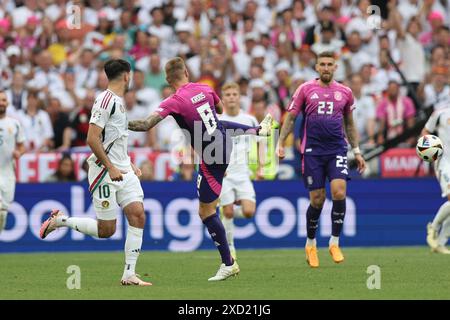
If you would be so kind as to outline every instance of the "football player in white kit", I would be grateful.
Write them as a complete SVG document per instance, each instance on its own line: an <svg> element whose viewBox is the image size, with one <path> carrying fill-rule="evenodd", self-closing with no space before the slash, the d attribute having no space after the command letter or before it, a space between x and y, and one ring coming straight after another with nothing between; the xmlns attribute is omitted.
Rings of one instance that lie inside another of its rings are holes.
<svg viewBox="0 0 450 320"><path fill-rule="evenodd" d="M119 58L106 62L104 69L109 81L108 88L99 95L95 101L92 111L87 141L93 153L88 159L89 169L88 175L89 183L89 190L93 198L93 203L98 219L70 217L57 210L53 211L51 215L42 225L40 232L41 238L45 238L49 233L60 227L68 227L85 234L100 238L108 238L115 234L117 205L121 207L128 220L129 225L127 231L125 246L125 267L121 281L121 285L131 285L148 286L152 283L142 281L135 273L135 267L141 250L145 217L143 205L143 191L138 178L141 174L140 170L131 163L127 150L128 142L128 122L124 100L124 95L128 87L130 79L130 64L126 61Z"/></svg>
<svg viewBox="0 0 450 320"><path fill-rule="evenodd" d="M250 218L254 215L256 208L256 201L254 188L250 178L251 174L248 165L248 156L252 143L259 137L247 135L239 135L232 138L233 144L233 148L230 158L230 162L223 180L222 190L220 196L220 205L222 209L222 220L226 233L227 239L232 257L237 261L236 250L234 244L234 218ZM222 100L224 104L224 113L218 116L220 120L229 121L254 127L259 125L256 118L248 114L244 113L240 110L240 93L238 84L231 82L225 84L222 88ZM234 204L239 203L239 205Z"/></svg>
<svg viewBox="0 0 450 320"><path fill-rule="evenodd" d="M21 155L25 152L25 148L24 144L25 138L23 130L19 122L15 119L6 116L6 110L8 106L8 99L5 91L0 90L0 178L0 233L5 229L7 219L8 209L14 198L16 180L15 173L15 160L20 158Z"/></svg>
<svg viewBox="0 0 450 320"><path fill-rule="evenodd" d="M436 176L440 184L442 192L442 197L446 197L447 201L443 204L442 204L432 222L427 225L427 244L431 247L432 251L445 254L450 254L450 250L446 249L446 244L450 235L450 105L446 108L437 110L431 115L422 132L422 135L435 133L441 140L443 144L443 155L434 163Z"/></svg>

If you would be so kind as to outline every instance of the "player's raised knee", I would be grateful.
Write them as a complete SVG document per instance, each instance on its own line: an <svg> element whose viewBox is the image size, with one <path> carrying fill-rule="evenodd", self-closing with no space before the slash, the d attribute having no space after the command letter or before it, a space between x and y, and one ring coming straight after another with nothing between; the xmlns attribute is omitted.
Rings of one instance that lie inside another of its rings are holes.
<svg viewBox="0 0 450 320"><path fill-rule="evenodd" d="M116 230L116 226L115 225L111 226L104 226L100 224L99 223L98 230L98 234L99 238L109 238L114 234Z"/></svg>
<svg viewBox="0 0 450 320"><path fill-rule="evenodd" d="M231 208L227 207L224 207L223 211L223 215L228 219L230 219L234 217L234 212L232 206Z"/></svg>

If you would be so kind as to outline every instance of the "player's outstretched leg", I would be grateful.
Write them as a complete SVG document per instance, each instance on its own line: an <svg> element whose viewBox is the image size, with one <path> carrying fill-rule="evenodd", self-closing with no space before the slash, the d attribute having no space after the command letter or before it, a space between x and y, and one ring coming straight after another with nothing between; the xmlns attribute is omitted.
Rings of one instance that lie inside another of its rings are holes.
<svg viewBox="0 0 450 320"><path fill-rule="evenodd" d="M41 239L45 238L52 232L61 227L68 227L81 233L95 237L99 237L97 220L91 218L87 218L69 217L59 210L56 209L51 212L50 216L47 220L42 223L40 230L40 235Z"/></svg>
<svg viewBox="0 0 450 320"><path fill-rule="evenodd" d="M127 230L126 240L124 249L125 253L125 265L123 275L121 279L121 285L127 285L150 286L153 284L152 283L141 280L135 270L138 259L141 251L143 235L143 231L145 224L145 213L142 202L133 202L124 207L124 212L129 223Z"/></svg>
<svg viewBox="0 0 450 320"><path fill-rule="evenodd" d="M430 247L434 252L439 245L438 240L438 233L442 226L445 220L450 219L450 196L448 196L448 201L441 205L432 223L427 224L427 242Z"/></svg>
<svg viewBox="0 0 450 320"><path fill-rule="evenodd" d="M268 113L258 127L253 127L234 122L221 120L220 122L225 129L230 129L235 130L234 136L239 135L246 134L262 136L270 136L272 131L273 117Z"/></svg>
<svg viewBox="0 0 450 320"><path fill-rule="evenodd" d="M329 251L332 258L335 263L340 263L344 261L344 257L339 246L339 237L342 231L346 210L346 181L343 179L335 179L331 181L331 190L333 202L332 210L331 214L332 224L332 235L329 241Z"/></svg>
<svg viewBox="0 0 450 320"><path fill-rule="evenodd" d="M208 279L208 281L218 281L225 280L230 277L238 274L240 270L238 264L231 256L228 244L224 227L218 215L215 210L217 204L217 200L210 203L204 203L200 202L200 216L220 254L222 262L215 276ZM205 213L209 211L214 213L208 215Z"/></svg>

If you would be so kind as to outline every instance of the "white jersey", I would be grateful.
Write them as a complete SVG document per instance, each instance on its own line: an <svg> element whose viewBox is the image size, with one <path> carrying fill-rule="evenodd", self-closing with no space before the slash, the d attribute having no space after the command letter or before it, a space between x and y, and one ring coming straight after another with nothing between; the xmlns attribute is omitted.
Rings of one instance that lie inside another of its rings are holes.
<svg viewBox="0 0 450 320"><path fill-rule="evenodd" d="M102 136L102 142L105 151L112 164L120 170L129 171L131 170L131 162L127 152L128 138L128 122L125 105L123 99L108 89L102 92L96 99L92 111L90 123L98 126L103 129ZM88 159L90 162L98 160L93 153Z"/></svg>
<svg viewBox="0 0 450 320"><path fill-rule="evenodd" d="M441 140L443 144L443 155L441 159L437 162L439 166L440 164L450 163L450 107L445 108L437 110L432 113L425 126L425 129L430 132L436 133L436 134Z"/></svg>
<svg viewBox="0 0 450 320"><path fill-rule="evenodd" d="M227 176L231 174L235 175L250 175L250 171L248 167L248 163L249 153L251 149L252 144L256 142L257 137L253 135L240 135L232 138L233 143L233 147L228 168L227 169ZM250 126L255 127L259 125L256 118L246 113L241 112L235 116L230 116L226 114L219 115L219 119L224 121L228 121Z"/></svg>
<svg viewBox="0 0 450 320"><path fill-rule="evenodd" d="M5 117L2 119L0 119L0 175L2 176L15 177L14 172L15 162L13 158L13 152L16 148L16 144L25 142L25 138L24 134L23 129L18 120L9 117Z"/></svg>

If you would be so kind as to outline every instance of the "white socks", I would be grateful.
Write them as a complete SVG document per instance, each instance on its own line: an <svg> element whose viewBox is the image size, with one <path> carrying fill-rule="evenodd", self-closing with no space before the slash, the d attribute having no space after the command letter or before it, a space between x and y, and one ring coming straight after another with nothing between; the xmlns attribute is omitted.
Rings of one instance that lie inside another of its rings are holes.
<svg viewBox="0 0 450 320"><path fill-rule="evenodd" d="M339 237L337 237L331 236L330 240L329 241L329 246L334 245L340 246L339 245ZM306 245L309 246L316 246L317 244L316 239L311 239L307 238Z"/></svg>
<svg viewBox="0 0 450 320"><path fill-rule="evenodd" d="M91 218L87 218L71 217L64 216L57 218L57 226L60 227L65 226L80 232L84 234L92 236L98 238L98 226L97 221Z"/></svg>
<svg viewBox="0 0 450 320"><path fill-rule="evenodd" d="M317 244L316 239L312 239L308 238L307 237L306 246L311 246L316 247Z"/></svg>
<svg viewBox="0 0 450 320"><path fill-rule="evenodd" d="M230 247L234 247L234 218L247 218L243 215L242 206L238 205L234 205L234 217L232 218L226 218L225 215L222 215L222 219L221 219L225 229L227 241Z"/></svg>
<svg viewBox="0 0 450 320"><path fill-rule="evenodd" d="M339 246L339 237L331 236L329 242L329 246L334 245Z"/></svg>
<svg viewBox="0 0 450 320"><path fill-rule="evenodd" d="M439 246L445 246L447 243L448 239L450 236L450 219L446 219L443 224L438 237L438 242Z"/></svg>
<svg viewBox="0 0 450 320"><path fill-rule="evenodd" d="M246 218L243 213L242 206L238 205L235 205L234 208L234 218Z"/></svg>
<svg viewBox="0 0 450 320"><path fill-rule="evenodd" d="M226 234L227 241L229 246L234 246L234 218L226 218L224 215L222 218L222 223L223 223Z"/></svg>
<svg viewBox="0 0 450 320"><path fill-rule="evenodd" d="M8 212L5 210L0 210L0 232L4 229L6 225L7 217Z"/></svg>
<svg viewBox="0 0 450 320"><path fill-rule="evenodd" d="M432 223L432 225L435 230L439 230L441 226L447 218L450 218L450 201L448 201L443 204L442 204L437 213Z"/></svg>
<svg viewBox="0 0 450 320"><path fill-rule="evenodd" d="M126 239L125 246L125 259L124 278L128 277L135 274L135 267L141 250L143 234L143 229L138 228L130 226L128 226Z"/></svg>

